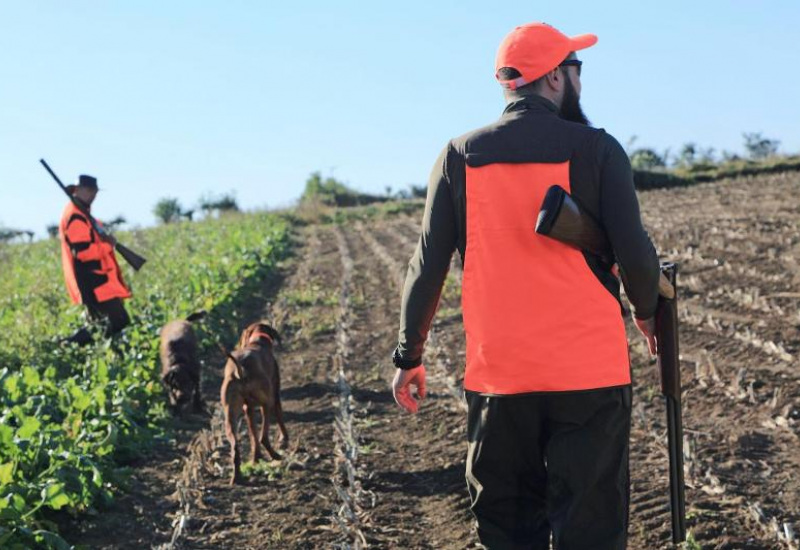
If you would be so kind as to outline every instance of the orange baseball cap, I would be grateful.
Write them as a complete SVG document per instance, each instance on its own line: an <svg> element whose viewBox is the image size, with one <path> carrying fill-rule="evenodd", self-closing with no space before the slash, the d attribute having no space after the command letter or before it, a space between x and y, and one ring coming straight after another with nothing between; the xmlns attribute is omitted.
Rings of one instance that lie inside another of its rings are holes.
<svg viewBox="0 0 800 550"><path fill-rule="evenodd" d="M503 87L512 90L534 81L556 67L572 52L593 46L599 40L595 34L584 34L572 37L568 37L550 25L540 22L535 22L517 27L506 36L499 48L496 59L496 77ZM501 80L498 73L504 67L514 68L520 73L520 77L510 80Z"/></svg>

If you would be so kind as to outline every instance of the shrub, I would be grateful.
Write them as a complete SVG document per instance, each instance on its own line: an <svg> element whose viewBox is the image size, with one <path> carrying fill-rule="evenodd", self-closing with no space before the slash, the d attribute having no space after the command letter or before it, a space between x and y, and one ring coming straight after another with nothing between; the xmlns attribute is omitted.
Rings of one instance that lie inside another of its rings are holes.
<svg viewBox="0 0 800 550"><path fill-rule="evenodd" d="M743 135L745 142L745 148L751 159L764 159L776 155L780 142L772 139L764 138L760 132L755 133L744 133Z"/></svg>
<svg viewBox="0 0 800 550"><path fill-rule="evenodd" d="M174 198L163 198L154 206L153 213L159 221L165 224L174 222L180 220L182 209L178 200Z"/></svg>
<svg viewBox="0 0 800 550"><path fill-rule="evenodd" d="M199 208L205 213L206 217L210 216L215 213L220 214L227 212L236 212L240 211L238 204L233 193L229 193L216 197L209 195L201 198L199 204ZM191 220L194 210L183 212L184 216Z"/></svg>
<svg viewBox="0 0 800 550"><path fill-rule="evenodd" d="M330 176L323 179L321 173L317 171L312 173L307 180L305 189L300 200L301 204L308 203L319 203L326 206L353 206L364 205L387 200L385 197L380 197L358 192L348 187L340 181Z"/></svg>
<svg viewBox="0 0 800 550"><path fill-rule="evenodd" d="M657 167L662 167L666 166L665 158L658 154L655 150L647 148L642 148L634 151L630 156L631 166L636 170L650 170Z"/></svg>

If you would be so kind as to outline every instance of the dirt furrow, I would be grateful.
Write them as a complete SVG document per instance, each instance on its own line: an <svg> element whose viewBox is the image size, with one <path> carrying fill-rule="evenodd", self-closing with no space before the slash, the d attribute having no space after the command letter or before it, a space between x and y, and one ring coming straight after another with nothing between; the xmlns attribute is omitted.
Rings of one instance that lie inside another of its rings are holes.
<svg viewBox="0 0 800 550"><path fill-rule="evenodd" d="M463 273L459 254L454 253L449 272L444 285L431 331L434 336L433 346L430 341L427 346L435 358L437 367L443 368L449 385L455 386L453 392L460 396L463 390L463 379L466 349L465 337L461 312L461 287ZM373 236L388 250L396 251L395 255L402 259L410 258L414 251L419 237L418 224L411 223L402 218L387 224L373 227ZM404 277L406 264L402 263L402 271Z"/></svg>
<svg viewBox="0 0 800 550"><path fill-rule="evenodd" d="M370 520L369 509L374 507L375 496L362 488L362 479L364 475L359 466L359 456L361 452L361 442L359 436L359 422L356 417L351 385L348 380L352 378L350 332L354 321L351 303L353 288L353 258L348 244L340 228L335 226L334 231L342 268L339 296L339 312L336 324L336 341L337 347L333 362L334 374L337 378L338 404L334 422L335 427L334 442L335 449L333 485L339 498L336 517L342 539L336 546L344 550L359 550L368 547L365 530L370 528Z"/></svg>
<svg viewBox="0 0 800 550"><path fill-rule="evenodd" d="M290 438L290 447L283 455L283 461L261 462L245 471L247 478L243 486L229 486L228 451L220 414L216 413L207 434L201 432L198 437L211 441L202 463L202 487L183 546L187 548L293 548L314 549L329 546L333 540L332 519L336 498L331 481L331 465L334 411L331 402L335 395L335 389L330 379L331 363L335 350L333 335L336 299L329 287L329 281L338 277L340 269L335 241L329 230L312 228L301 234L300 263L282 287L273 308L263 314L282 334L286 348L276 352L281 368L283 405ZM243 456L248 457L247 440L240 425L239 439L243 447ZM256 319L242 319L239 324L243 326Z"/></svg>
<svg viewBox="0 0 800 550"><path fill-rule="evenodd" d="M355 267L353 311L355 321L351 335L352 348L351 363L353 395L361 424L362 452L358 460L367 476L362 486L376 496L376 507L369 513L373 524L366 532L369 545L376 548L463 549L474 545L464 479L465 429L461 409L444 385L438 385L432 377L428 396L417 415L406 415L395 405L389 386L394 370L390 362L390 352L396 341L399 300L398 275L386 269L362 235L354 228L344 228L344 235L353 254Z"/></svg>
<svg viewBox="0 0 800 550"><path fill-rule="evenodd" d="M635 388L637 405L631 444L632 497L631 504L631 548L671 548L668 467L666 452L666 430L662 399L656 390L659 381L650 360L644 352L638 333L630 326L629 333L635 351L632 357L638 380ZM728 490L722 485L727 481L725 472L707 460L704 446L700 444L699 457L697 437L709 437L707 430L698 435L691 432L709 429L705 424L695 429L689 426L693 418L687 411L687 441L692 449L687 450L686 465L694 476L686 477L698 486L688 488L690 527L699 541L718 544L720 548L733 544L743 544L752 548L787 548L777 543L777 539L764 529L771 521L765 512L759 520L753 510L756 502L738 496L732 497L721 493ZM753 354L761 354L765 360L777 360L762 349L730 336L719 343L730 365L732 348L740 349L741 365L752 365ZM682 355L692 355L698 349L694 344L705 345L706 351L713 342L709 336L694 329L684 330ZM409 250L416 244L410 223L402 223L400 231L386 232L385 239L390 240L402 234ZM714 431L735 421L724 407L719 413L705 419ZM784 460L778 460L789 471L796 471L798 467ZM794 516L784 510L781 522ZM697 398L693 393L684 398L690 403ZM724 436L716 432L712 437L716 440ZM718 449L707 456L720 456ZM382 241L384 234L376 234Z"/></svg>
<svg viewBox="0 0 800 550"><path fill-rule="evenodd" d="M638 419L633 424L631 449L632 491L630 529L632 548L672 548L671 540L668 477L668 463L666 453L666 435L662 399L652 394L652 390L657 383L657 378L652 378L651 383L635 386ZM738 501L730 502L722 498L713 513L704 507L705 502L698 502L695 510L690 509L690 515L703 513L707 516L702 523L690 521L690 528L695 527L700 540L726 539L731 534L733 539L758 541L753 548L770 543L768 538L764 537L759 525L732 533L729 524L742 525L751 519L749 509ZM644 353L638 334L629 326L631 340L639 351L633 355L635 369L648 371L644 379L657 376L651 365L651 361ZM413 250L411 231L407 229L399 231L375 231L376 237L389 245L393 241L403 240L407 249ZM719 484L712 485L717 478L707 464L703 473L707 475L706 490L713 492L721 490ZM687 468L692 465L696 470L702 467L691 462L698 457L691 455L687 457ZM647 407L642 406L655 400L654 404ZM711 521L711 516L716 515L718 521Z"/></svg>
<svg viewBox="0 0 800 550"><path fill-rule="evenodd" d="M687 497L691 527L700 545L716 548L791 548L798 520L797 483L793 480L800 469L796 451L798 442L798 377L795 371L798 337L781 308L782 293L794 291L791 277L787 277L783 243L791 245L797 238L785 236L791 228L775 221L781 210L792 206L784 201L769 199L784 182L778 177L751 188L746 180L694 187L684 193L643 193L642 202L648 225L655 225L654 238L680 261L683 274L681 352L683 360L685 423L687 427ZM679 207L689 199L704 203L703 209ZM783 228L780 237L769 243L769 232ZM656 376L651 367L643 372L645 378ZM738 203L734 196L749 197ZM651 205L658 205L658 217Z"/></svg>
<svg viewBox="0 0 800 550"><path fill-rule="evenodd" d="M420 237L420 220L411 216L405 216L392 221L391 224L392 229L391 236L405 243L409 243L409 259ZM460 287L463 272L460 255L456 251L452 259L450 273Z"/></svg>
<svg viewBox="0 0 800 550"><path fill-rule="evenodd" d="M408 257L413 253L413 249L404 238L397 234L398 223L393 223L389 226L374 226L367 230L362 226L357 227L369 248L380 261L388 272L395 274L395 289L401 293L405 279L407 263L400 259ZM466 412L466 402L461 381L449 366L448 351L439 341L439 332L435 326L431 326L426 344L426 357L429 358L428 366L433 366L433 372L427 373L431 387L444 385L450 394L458 403L461 408ZM460 285L460 274L457 280L451 277L451 285ZM390 242L389 246L384 243L387 238Z"/></svg>

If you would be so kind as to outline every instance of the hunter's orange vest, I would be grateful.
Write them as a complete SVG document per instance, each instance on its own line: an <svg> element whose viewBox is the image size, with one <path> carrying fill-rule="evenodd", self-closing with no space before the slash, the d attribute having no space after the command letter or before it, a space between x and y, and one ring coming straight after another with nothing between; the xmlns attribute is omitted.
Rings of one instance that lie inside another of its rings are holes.
<svg viewBox="0 0 800 550"><path fill-rule="evenodd" d="M63 212L59 227L61 240L62 264L67 288L71 299L74 304L79 304L83 302L76 277L75 262L95 262L97 269L92 270L94 274L100 275L104 282L92 288L97 302L103 302L116 298L126 299L132 296L125 283L114 253L113 247L102 240L79 209L70 200ZM88 247L74 255L70 246L78 243L89 243Z"/></svg>
<svg viewBox="0 0 800 550"><path fill-rule="evenodd" d="M466 222L467 244L463 277L462 301L467 350L464 388L471 391L495 394L584 390L630 384L630 370L626 335L619 303L593 274L580 251L536 233L534 229L537 215L546 191L554 183L570 191L569 162L555 163L490 164L479 167L466 166L467 218Z"/></svg>

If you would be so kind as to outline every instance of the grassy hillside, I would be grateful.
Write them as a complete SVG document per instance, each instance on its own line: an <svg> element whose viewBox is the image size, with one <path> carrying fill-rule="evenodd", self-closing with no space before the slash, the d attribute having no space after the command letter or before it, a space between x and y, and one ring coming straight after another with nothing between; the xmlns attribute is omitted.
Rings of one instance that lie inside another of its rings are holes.
<svg viewBox="0 0 800 550"><path fill-rule="evenodd" d="M793 156L777 156L760 160L738 159L715 163L707 162L698 162L687 166L669 169L659 168L648 170L634 170L634 178L637 189L644 190L660 188L686 186L693 184L743 176L762 175L784 172L792 172L800 170L800 155Z"/></svg>

